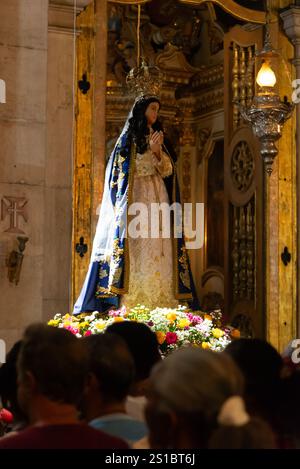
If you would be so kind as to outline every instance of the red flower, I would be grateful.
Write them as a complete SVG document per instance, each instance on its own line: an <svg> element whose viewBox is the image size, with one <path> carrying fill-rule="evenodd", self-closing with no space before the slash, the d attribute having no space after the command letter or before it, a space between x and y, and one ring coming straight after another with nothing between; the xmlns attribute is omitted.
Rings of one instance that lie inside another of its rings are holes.
<svg viewBox="0 0 300 469"><path fill-rule="evenodd" d="M85 338L87 336L90 336L92 334L90 330L87 330L84 334Z"/></svg>
<svg viewBox="0 0 300 469"><path fill-rule="evenodd" d="M0 421L4 422L2 423L7 423L7 424L12 422L13 420L13 414L9 411L3 408L3 409L0 410Z"/></svg>
<svg viewBox="0 0 300 469"><path fill-rule="evenodd" d="M167 332L166 335L166 343L169 345L174 344L176 343L178 338L176 333L174 332Z"/></svg>

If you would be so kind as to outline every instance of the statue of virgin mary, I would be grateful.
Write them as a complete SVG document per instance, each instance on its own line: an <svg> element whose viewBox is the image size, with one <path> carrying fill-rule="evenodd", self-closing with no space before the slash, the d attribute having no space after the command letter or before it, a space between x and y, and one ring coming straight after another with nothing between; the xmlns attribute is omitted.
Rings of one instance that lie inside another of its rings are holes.
<svg viewBox="0 0 300 469"><path fill-rule="evenodd" d="M166 218L160 218L158 233L155 238L147 216L145 229L131 236L133 230L128 229L132 220L132 207L138 203L150 214L152 205L180 203L180 196L175 167L176 156L168 140L164 135L162 126L158 119L158 114L161 106L158 97L145 95L136 99L128 118L109 159L106 170L103 197L88 271L80 294L75 304L73 314L94 311L104 312L110 309L115 309L125 305L128 309L140 304L152 309L159 307L176 307L183 302L189 304L192 309L200 309L192 277L189 260L184 241L184 235L180 237L174 235L174 228L164 231L172 234L168 237L164 236L162 223L166 222ZM174 214L168 222L172 224Z"/></svg>

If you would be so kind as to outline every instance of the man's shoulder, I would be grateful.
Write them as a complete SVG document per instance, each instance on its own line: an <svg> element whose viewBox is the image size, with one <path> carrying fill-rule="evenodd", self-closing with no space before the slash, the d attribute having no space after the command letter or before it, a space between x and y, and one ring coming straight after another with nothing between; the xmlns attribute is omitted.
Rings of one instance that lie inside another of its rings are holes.
<svg viewBox="0 0 300 469"><path fill-rule="evenodd" d="M96 430L85 424L79 424L77 425L63 425L55 426L49 425L41 427L29 427L13 435L8 435L0 440L0 449L36 448L55 446L57 440L59 447L63 447L65 442L65 448L74 447L83 448L108 449L113 448L124 449L128 448L127 443L121 439L108 435L100 430Z"/></svg>

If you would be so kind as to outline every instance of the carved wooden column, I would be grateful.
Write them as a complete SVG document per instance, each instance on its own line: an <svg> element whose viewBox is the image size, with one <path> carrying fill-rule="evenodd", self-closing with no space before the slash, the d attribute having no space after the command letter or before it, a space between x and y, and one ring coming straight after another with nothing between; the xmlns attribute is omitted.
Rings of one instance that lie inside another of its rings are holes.
<svg viewBox="0 0 300 469"><path fill-rule="evenodd" d="M296 193L297 215L297 246L296 250L297 262L297 279L296 283L297 287L297 337L300 337L300 107L298 103L296 107ZM294 56L293 63L296 69L296 78L300 79L300 6L292 6L281 14L281 18L283 19L284 29L288 37L294 45Z"/></svg>
<svg viewBox="0 0 300 469"><path fill-rule="evenodd" d="M278 143L278 156L275 160L273 172L268 181L268 211L267 216L268 236L267 257L268 255L267 270L267 338L278 350L282 351L296 334L296 293L297 289L296 278L296 191L296 159L295 136L295 116L286 122L280 139ZM277 13L271 25L271 40L274 48L281 51L288 74L284 67L276 72L280 91L282 97L291 95L291 87L290 78L293 74L293 67L291 63L293 56L293 47L281 29ZM288 260L288 252L291 256Z"/></svg>
<svg viewBox="0 0 300 469"><path fill-rule="evenodd" d="M194 125L185 124L184 127L183 132L180 138L180 154L178 171L179 175L181 192L181 202L184 208L184 203L192 203L195 207L195 188L196 180L195 182L196 166L196 137ZM194 277L194 281L196 282L196 289L198 289L197 280L195 277L196 267L196 249L190 249L189 252L191 267ZM193 209L193 226L195 223L195 209Z"/></svg>
<svg viewBox="0 0 300 469"><path fill-rule="evenodd" d="M95 84L94 95L93 150L93 159L92 180L93 188L92 211L92 237L95 230L98 219L99 205L101 201L104 184L106 141L106 89L107 37L107 0L95 0L95 58L94 75Z"/></svg>
<svg viewBox="0 0 300 469"><path fill-rule="evenodd" d="M93 0L77 18L77 26L80 32L77 42L77 61L75 83L77 91L74 154L73 201L73 235L72 290L71 309L81 289L87 272L91 253L92 243L95 231L104 183L105 161L105 127L106 73L107 39L107 0Z"/></svg>

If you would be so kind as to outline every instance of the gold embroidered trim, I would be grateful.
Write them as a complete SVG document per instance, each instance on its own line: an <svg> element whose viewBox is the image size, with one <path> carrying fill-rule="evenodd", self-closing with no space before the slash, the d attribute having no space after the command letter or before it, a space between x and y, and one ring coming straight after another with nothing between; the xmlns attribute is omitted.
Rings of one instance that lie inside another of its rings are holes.
<svg viewBox="0 0 300 469"><path fill-rule="evenodd" d="M122 289L112 285L110 288L110 291L117 294L123 294L128 293L129 287L130 264L129 255L129 246L127 234L127 226L126 231L124 243L124 286ZM127 208L126 206L127 214L126 222L128 226L128 208L131 203L132 199L133 183L133 179L135 167L136 155L136 145L134 142L132 145L129 172L128 178L127 199Z"/></svg>
<svg viewBox="0 0 300 469"><path fill-rule="evenodd" d="M192 293L179 293L178 289L179 279L177 252L178 252L178 241L175 235L174 230L173 233L173 240L172 238L173 244L173 281L174 295L176 299L193 299ZM176 199L176 167L166 147L164 146L166 152L169 156L173 167L173 180L172 195L173 199L172 204ZM173 224L172 231L175 228Z"/></svg>

